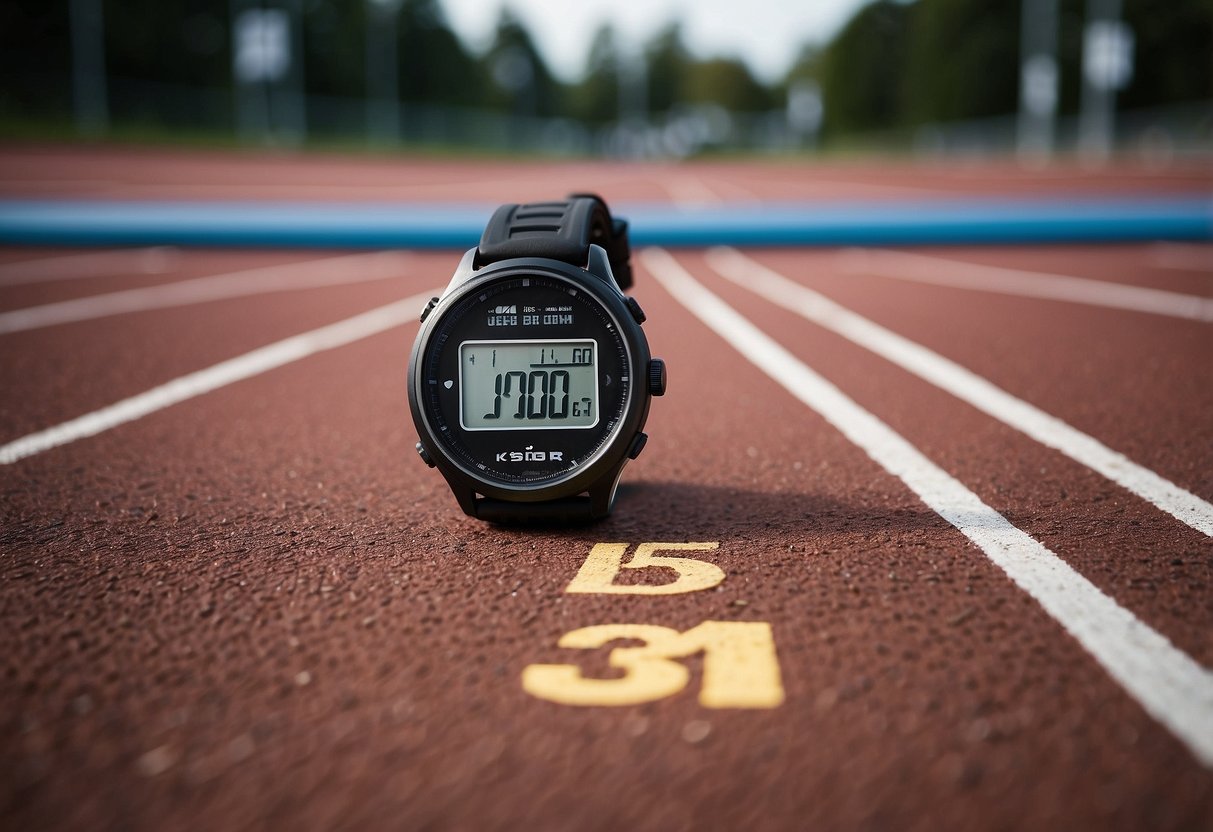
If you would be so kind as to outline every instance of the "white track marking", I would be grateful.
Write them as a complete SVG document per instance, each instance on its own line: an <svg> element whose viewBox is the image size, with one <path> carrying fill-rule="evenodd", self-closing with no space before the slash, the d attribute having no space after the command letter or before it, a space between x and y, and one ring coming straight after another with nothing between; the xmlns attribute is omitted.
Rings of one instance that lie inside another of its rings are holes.
<svg viewBox="0 0 1213 832"><path fill-rule="evenodd" d="M281 195L297 198L317 197L328 198L345 196L354 199L364 194L374 199L405 198L418 194L441 198L444 194L470 192L474 195L496 192L506 193L534 183L534 178L526 175L505 178L426 182L413 182L386 171L379 181L331 182L260 182L252 181L229 183L199 182L122 182L111 180L72 180L50 181L16 180L0 181L0 191L19 191L32 188L43 190L87 187L125 197L138 196L181 198L183 193L194 195L205 194L237 198L252 196Z"/></svg>
<svg viewBox="0 0 1213 832"><path fill-rule="evenodd" d="M0 464L10 464L22 459L105 431L192 398L321 352L350 344L385 331L417 320L425 303L440 292L435 290L411 296L341 321L276 342L187 375L69 421L0 446Z"/></svg>
<svg viewBox="0 0 1213 832"><path fill-rule="evenodd" d="M847 249L838 256L838 267L845 272L878 275L883 277L972 290L1068 302L1163 315L1205 322L1213 321L1213 299L1180 293L1097 280L971 263L907 252Z"/></svg>
<svg viewBox="0 0 1213 832"><path fill-rule="evenodd" d="M700 178L689 174L681 174L676 176L661 179L660 183L676 206L684 208L700 208L706 205L718 204L722 201L720 196L706 185Z"/></svg>
<svg viewBox="0 0 1213 832"><path fill-rule="evenodd" d="M1149 261L1152 266L1170 269L1202 272L1213 277L1213 244L1209 245L1166 243L1156 243L1149 249Z"/></svg>
<svg viewBox="0 0 1213 832"><path fill-rule="evenodd" d="M870 351L942 389L992 417L1093 470L1206 535L1213 536L1213 506L1065 422L1016 397L955 362L860 315L766 267L732 248L715 248L706 253L709 265L724 277Z"/></svg>
<svg viewBox="0 0 1213 832"><path fill-rule="evenodd" d="M698 177L699 181L717 197L716 201L727 201L734 204L753 203L760 203L764 201L751 187L743 186L718 174L706 181L702 176Z"/></svg>
<svg viewBox="0 0 1213 832"><path fill-rule="evenodd" d="M851 180L810 175L800 179L774 178L767 177L761 180L764 189L775 189L781 192L780 199L817 199L864 198L868 196L888 196L901 195L912 196L949 194L949 190L945 188L862 182Z"/></svg>
<svg viewBox="0 0 1213 832"><path fill-rule="evenodd" d="M0 287L72 279L100 277L127 274L162 274L175 270L179 257L177 249L170 247L144 248L96 251L10 262L0 264Z"/></svg>
<svg viewBox="0 0 1213 832"><path fill-rule="evenodd" d="M870 412L864 409L696 281L669 253L649 248L639 256L643 264L678 302L792 395L820 415L885 470L905 483L925 504L962 533L1053 617L1153 718L1168 728L1202 764L1213 769L1213 674L1174 646L1169 640L1124 609L1034 538L1019 529Z"/></svg>
<svg viewBox="0 0 1213 832"><path fill-rule="evenodd" d="M175 307L260 294L365 282L401 276L407 257L405 253L385 251L282 264L91 296L17 310L0 314L0 334L4 334L128 313Z"/></svg>

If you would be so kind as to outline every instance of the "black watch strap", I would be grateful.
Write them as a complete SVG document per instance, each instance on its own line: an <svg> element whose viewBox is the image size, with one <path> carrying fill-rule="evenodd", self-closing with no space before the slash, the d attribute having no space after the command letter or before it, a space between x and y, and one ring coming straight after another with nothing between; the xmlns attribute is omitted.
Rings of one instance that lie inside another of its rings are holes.
<svg viewBox="0 0 1213 832"><path fill-rule="evenodd" d="M581 524L605 518L610 515L622 465L597 487L591 488L588 493L540 502L515 502L486 497L480 498L472 494L468 503L463 503L466 512L482 520L500 524L539 524L568 525Z"/></svg>
<svg viewBox="0 0 1213 832"><path fill-rule="evenodd" d="M595 194L573 194L565 201L502 205L494 213L482 235L475 261L477 267L507 259L530 257L554 259L581 267L587 265L590 245L599 245L606 251L614 277L620 288L626 291L632 284L627 221L613 217L603 199Z"/></svg>
<svg viewBox="0 0 1213 832"><path fill-rule="evenodd" d="M595 514L590 496L580 495L543 502L527 503L512 502L488 498L476 499L476 518L498 524L533 523L560 525L585 523L603 516Z"/></svg>

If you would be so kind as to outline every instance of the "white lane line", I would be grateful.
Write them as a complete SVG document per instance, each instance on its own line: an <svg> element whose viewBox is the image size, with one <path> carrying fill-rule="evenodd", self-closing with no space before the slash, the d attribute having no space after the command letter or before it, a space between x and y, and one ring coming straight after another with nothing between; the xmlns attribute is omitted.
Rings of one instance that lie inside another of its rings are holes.
<svg viewBox="0 0 1213 832"><path fill-rule="evenodd" d="M169 246L145 248L96 251L31 259L0 264L0 287L71 279L100 277L127 274L165 274L175 269L179 258L178 250Z"/></svg>
<svg viewBox="0 0 1213 832"><path fill-rule="evenodd" d="M676 206L683 208L700 208L706 205L718 204L722 201L720 196L706 185L701 179L690 174L682 174L659 180L660 185L664 188Z"/></svg>
<svg viewBox="0 0 1213 832"><path fill-rule="evenodd" d="M876 354L953 395L990 416L1091 469L1206 535L1213 536L1213 505L1135 462L1059 419L1018 398L957 363L870 320L789 279L733 249L719 248L707 252L707 263L722 276Z"/></svg>
<svg viewBox="0 0 1213 832"><path fill-rule="evenodd" d="M909 487L925 504L962 533L1053 617L1153 718L1168 728L1202 764L1213 769L1213 672L1202 667L1161 635L1119 605L1034 538L1021 531L870 412L864 409L696 281L673 257L663 250L647 249L639 255L643 264L675 299L741 354L863 450L874 461Z"/></svg>
<svg viewBox="0 0 1213 832"><path fill-rule="evenodd" d="M837 264L841 271L979 291L1067 302L1163 315L1205 322L1213 321L1213 299L1193 295L1097 280L971 263L909 252L849 249L840 253Z"/></svg>
<svg viewBox="0 0 1213 832"><path fill-rule="evenodd" d="M1152 266L1170 269L1202 272L1213 277L1213 245L1166 243L1156 243L1149 249L1149 261Z"/></svg>
<svg viewBox="0 0 1213 832"><path fill-rule="evenodd" d="M91 296L0 313L0 334L4 334L128 313L176 307L253 295L381 280L400 276L408 257L403 252L383 251L282 264Z"/></svg>
<svg viewBox="0 0 1213 832"><path fill-rule="evenodd" d="M203 394L321 352L350 344L385 331L417 320L425 303L440 292L435 290L411 296L338 322L279 341L181 377L121 401L50 428L26 436L0 446L0 464L10 464L22 459L102 432Z"/></svg>
<svg viewBox="0 0 1213 832"><path fill-rule="evenodd" d="M862 198L868 195L884 197L902 195L916 197L928 194L936 196L955 192L945 188L861 182L852 180L809 175L799 179L786 179L762 178L761 182L763 189L768 190L773 188L782 192L781 198L819 198L823 199Z"/></svg>

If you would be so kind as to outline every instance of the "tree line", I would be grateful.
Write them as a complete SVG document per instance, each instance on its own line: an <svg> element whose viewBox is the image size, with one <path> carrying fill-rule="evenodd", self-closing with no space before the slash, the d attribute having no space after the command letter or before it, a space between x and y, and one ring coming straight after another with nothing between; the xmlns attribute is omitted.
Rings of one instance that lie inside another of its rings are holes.
<svg viewBox="0 0 1213 832"><path fill-rule="evenodd" d="M816 80L821 85L826 113L823 126L827 134L845 135L1016 113L1019 104L1021 0L921 0L911 3L877 0L859 10L824 49L807 49L789 75ZM1133 75L1117 98L1118 109L1126 110L1178 103L1213 101L1213 0L1123 0L1122 19L1133 31ZM1086 0L1058 0L1057 60L1059 72L1058 113L1077 113L1081 91Z"/></svg>
<svg viewBox="0 0 1213 832"><path fill-rule="evenodd" d="M835 136L1011 113L1018 107L1020 0L876 0L858 11L828 43L809 45L783 79L765 84L737 57L696 58L687 48L677 23L672 23L638 48L626 49L615 29L604 25L588 45L587 71L582 79L565 83L551 72L522 21L507 9L500 15L490 46L480 54L468 48L451 29L439 0L401 0L396 17L395 42L398 99L407 104L476 108L528 116L570 118L594 126L629 118L651 119L681 108L710 103L734 113L759 113L783 108L791 84L811 82L822 91L825 132ZM233 86L231 17L250 0L102 0L106 75L117 83L135 80L185 88L229 89ZM1122 109L1213 99L1213 0L1123 0L1123 17L1135 33L1135 72L1118 99ZM0 6L0 117L38 117L69 113L72 99L70 0L9 0ZM357 100L367 94L368 17L376 8L365 0L281 0L302 26L304 94ZM1079 97L1084 0L1059 0L1060 111L1074 112Z"/></svg>

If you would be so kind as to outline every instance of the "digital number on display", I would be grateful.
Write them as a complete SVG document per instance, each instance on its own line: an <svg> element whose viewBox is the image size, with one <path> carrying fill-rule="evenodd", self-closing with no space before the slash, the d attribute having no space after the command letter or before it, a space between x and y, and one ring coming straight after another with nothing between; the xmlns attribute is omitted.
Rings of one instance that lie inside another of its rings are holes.
<svg viewBox="0 0 1213 832"><path fill-rule="evenodd" d="M467 341L460 345L460 374L459 385L461 425L465 430L486 430L588 428L598 423L597 343L592 339L571 340L489 341Z"/></svg>

